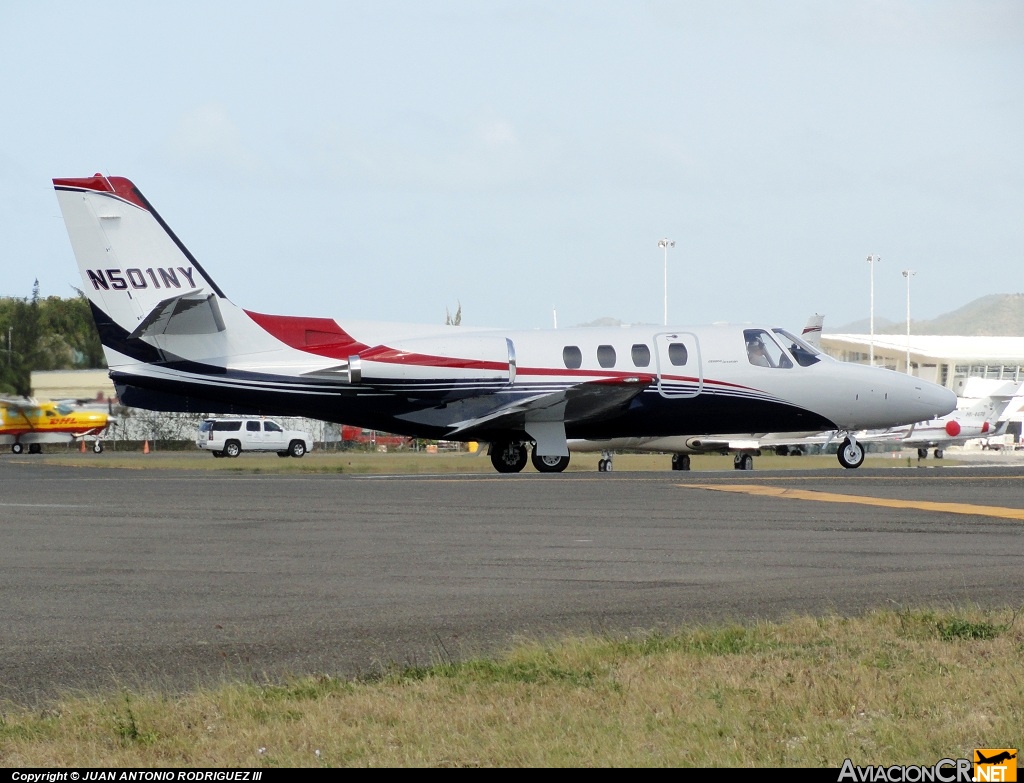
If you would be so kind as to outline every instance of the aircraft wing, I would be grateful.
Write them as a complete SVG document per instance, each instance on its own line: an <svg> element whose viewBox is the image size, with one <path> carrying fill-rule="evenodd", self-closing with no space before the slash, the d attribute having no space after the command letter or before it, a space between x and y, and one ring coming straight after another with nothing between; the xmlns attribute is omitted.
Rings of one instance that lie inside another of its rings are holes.
<svg viewBox="0 0 1024 783"><path fill-rule="evenodd" d="M495 430L522 429L535 439L543 454L568 455L565 434L565 424L602 419L619 411L654 381L654 376L644 375L618 379L587 382L566 389L516 400L478 417L451 423L452 431L448 434L464 436Z"/></svg>
<svg viewBox="0 0 1024 783"><path fill-rule="evenodd" d="M36 428L26 414L28 410L38 407L38 403L35 399L23 398L16 399L12 398L0 398L0 404L10 412L20 417L31 430Z"/></svg>

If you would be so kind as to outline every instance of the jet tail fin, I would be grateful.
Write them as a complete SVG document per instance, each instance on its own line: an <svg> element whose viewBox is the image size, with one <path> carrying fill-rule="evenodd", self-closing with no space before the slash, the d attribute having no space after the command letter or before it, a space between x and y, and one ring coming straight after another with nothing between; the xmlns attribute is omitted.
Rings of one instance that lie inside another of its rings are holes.
<svg viewBox="0 0 1024 783"><path fill-rule="evenodd" d="M801 336L803 340L815 348L821 350L821 336L824 318L824 315L818 314L813 314L808 320L802 331Z"/></svg>
<svg viewBox="0 0 1024 783"><path fill-rule="evenodd" d="M84 284L84 292L92 304L129 334L152 327L161 319L183 327L186 322L184 311L193 309L191 302L213 302L224 294L136 187L128 179L97 174L92 177L54 179L53 183ZM165 312L168 301L178 302L170 313Z"/></svg>

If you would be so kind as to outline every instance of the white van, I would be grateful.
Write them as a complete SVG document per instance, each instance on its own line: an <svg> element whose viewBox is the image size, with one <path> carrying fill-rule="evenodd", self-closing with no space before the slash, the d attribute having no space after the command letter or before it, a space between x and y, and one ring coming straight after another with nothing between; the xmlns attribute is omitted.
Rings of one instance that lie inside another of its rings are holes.
<svg viewBox="0 0 1024 783"><path fill-rule="evenodd" d="M281 457L294 457L299 458L312 449L313 442L309 434L303 431L285 430L274 420L263 418L207 418L200 425L196 441L197 447L210 451L214 457L236 457L243 451L275 452Z"/></svg>

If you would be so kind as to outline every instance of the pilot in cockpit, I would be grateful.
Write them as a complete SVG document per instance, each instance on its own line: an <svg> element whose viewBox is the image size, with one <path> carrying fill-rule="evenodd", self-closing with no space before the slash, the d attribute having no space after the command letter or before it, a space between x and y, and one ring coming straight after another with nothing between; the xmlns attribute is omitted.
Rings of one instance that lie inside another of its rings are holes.
<svg viewBox="0 0 1024 783"><path fill-rule="evenodd" d="M751 335L747 340L746 344L748 356L750 363L757 366L771 367L772 363L761 338L759 335Z"/></svg>

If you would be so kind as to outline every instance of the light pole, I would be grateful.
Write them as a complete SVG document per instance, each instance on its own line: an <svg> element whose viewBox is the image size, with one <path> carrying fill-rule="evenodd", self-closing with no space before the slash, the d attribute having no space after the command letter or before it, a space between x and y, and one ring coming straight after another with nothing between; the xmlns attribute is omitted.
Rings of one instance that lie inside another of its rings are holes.
<svg viewBox="0 0 1024 783"><path fill-rule="evenodd" d="M869 343L869 362L870 366L874 367L874 264L880 261L880 256L876 255L870 255L866 258L870 269L870 298L869 321L870 334Z"/></svg>
<svg viewBox="0 0 1024 783"><path fill-rule="evenodd" d="M658 247L663 249L664 253L664 323L667 327L668 321L667 298L667 255L668 249L675 246L675 241L664 238L658 241Z"/></svg>
<svg viewBox="0 0 1024 783"><path fill-rule="evenodd" d="M906 361L906 373L911 375L910 356L910 278L916 274L915 270L908 269L904 269L901 274L906 278L907 283L906 288L906 334L907 338Z"/></svg>

